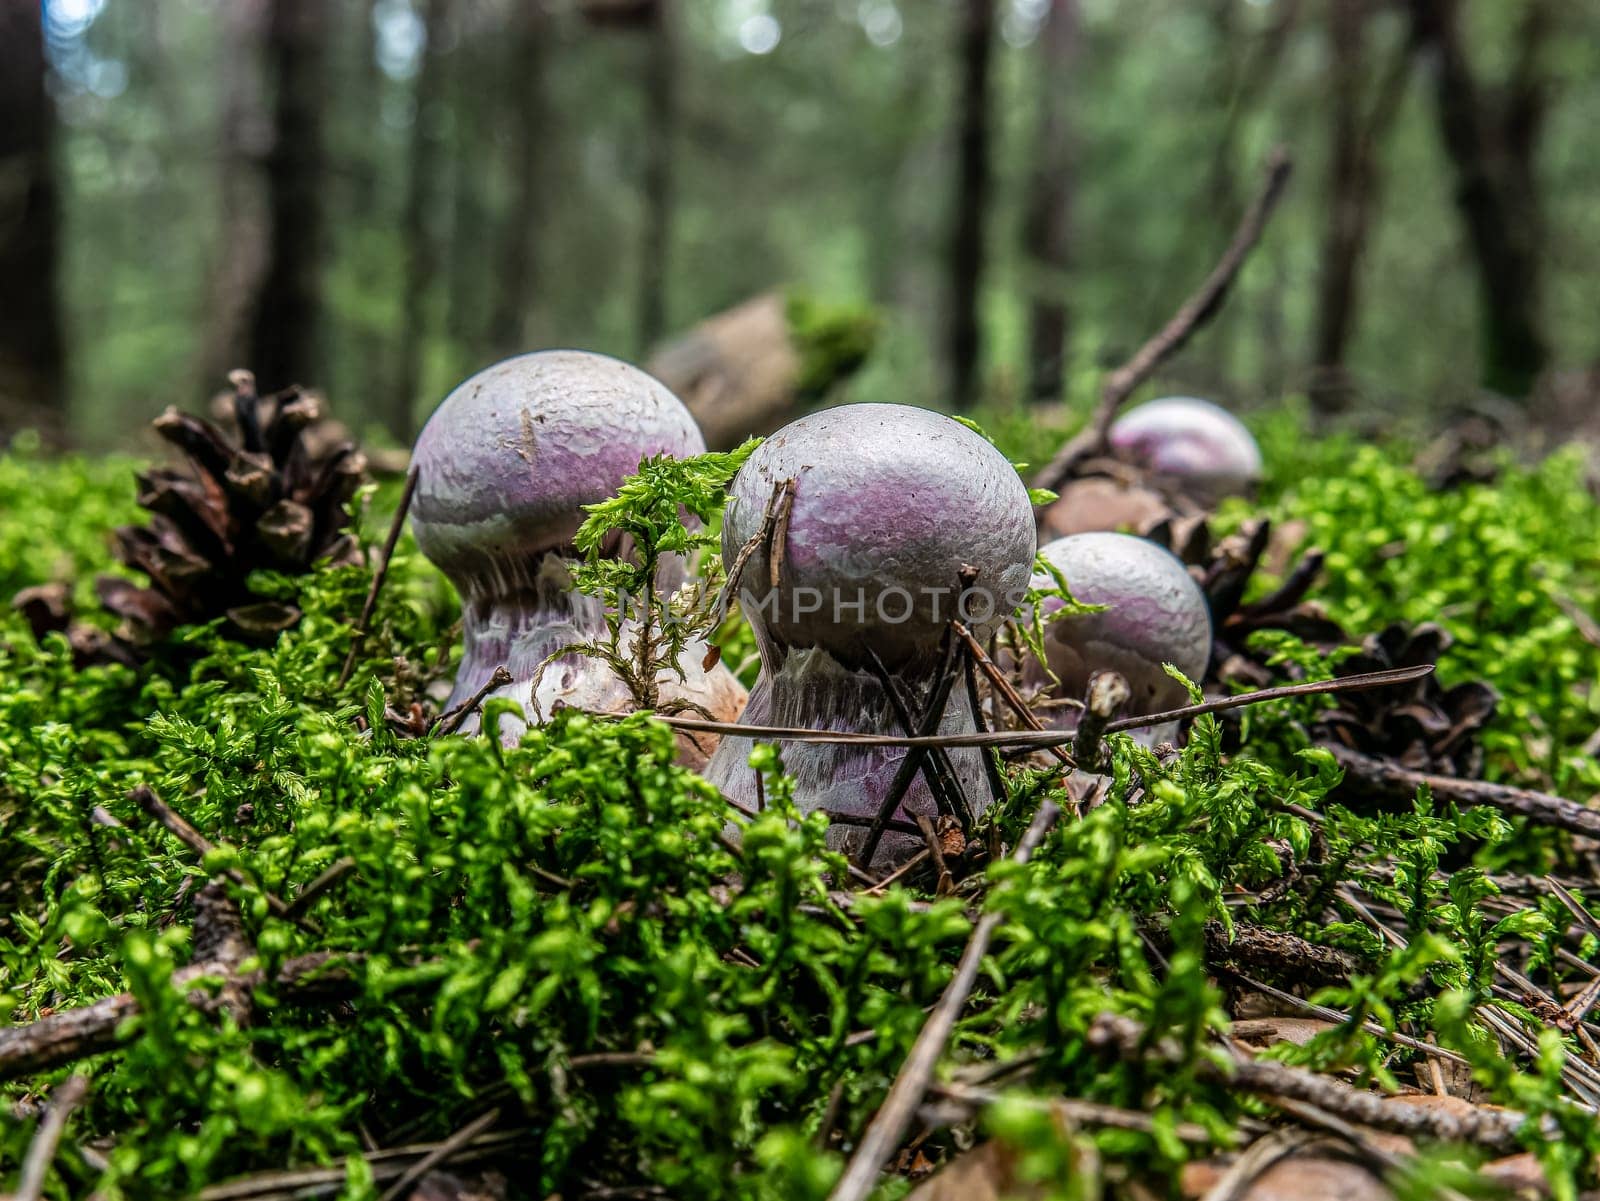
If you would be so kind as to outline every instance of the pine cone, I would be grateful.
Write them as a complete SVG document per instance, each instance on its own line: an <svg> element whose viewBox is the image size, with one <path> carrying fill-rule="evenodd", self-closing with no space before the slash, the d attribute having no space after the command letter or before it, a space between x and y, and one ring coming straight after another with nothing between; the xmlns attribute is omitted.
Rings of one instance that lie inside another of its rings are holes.
<svg viewBox="0 0 1600 1201"><path fill-rule="evenodd" d="M1445 689L1432 674L1405 687L1337 694L1335 707L1320 716L1312 734L1319 739L1390 760L1408 769L1473 779L1481 773L1484 754L1477 737L1496 712L1499 695L1488 683L1469 681ZM1431 622L1412 627L1397 623L1364 641L1362 651L1339 664L1334 671L1338 677L1436 662L1453 641L1447 632Z"/></svg>
<svg viewBox="0 0 1600 1201"><path fill-rule="evenodd" d="M230 374L233 437L207 421L170 408L153 422L156 432L184 453L181 468L155 467L138 475L138 503L152 514L147 525L121 527L113 532L114 557L149 580L144 587L123 577L101 576L95 586L103 607L123 620L115 636L69 619L64 588L53 586L20 592L13 603L29 618L36 635L65 628L79 662L135 662L150 655L178 627L226 616L231 634L252 641L271 640L302 616L294 605L261 600L247 589L248 576L257 568L302 575L322 563L343 564L361 561L344 507L360 485L366 465L362 453L346 441L313 458L303 434L322 417L319 400L296 387L262 400L248 371Z"/></svg>
<svg viewBox="0 0 1600 1201"><path fill-rule="evenodd" d="M1213 649L1204 684L1240 683L1265 688L1275 677L1262 656L1248 647L1249 636L1260 630L1282 630L1309 644L1330 650L1349 641L1342 628L1306 597L1321 571L1324 554L1314 549L1305 552L1285 576L1283 584L1267 596L1245 604L1249 584L1271 544L1272 523L1265 519L1249 522L1237 532L1216 542L1205 516L1166 519L1146 529L1144 536L1168 548L1186 563L1207 598L1213 621Z"/></svg>

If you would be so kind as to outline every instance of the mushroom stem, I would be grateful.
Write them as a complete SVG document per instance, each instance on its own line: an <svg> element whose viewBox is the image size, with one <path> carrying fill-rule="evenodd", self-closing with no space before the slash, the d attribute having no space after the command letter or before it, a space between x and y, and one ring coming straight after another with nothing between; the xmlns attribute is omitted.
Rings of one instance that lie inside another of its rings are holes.
<svg viewBox="0 0 1600 1201"><path fill-rule="evenodd" d="M856 733L902 733L892 701L879 677L871 669L849 667L821 648L781 651L781 663L763 671L752 690L741 723L758 726L786 726ZM875 802L888 795L907 758L906 747L778 742L786 774L792 776L808 810L822 809L874 817L876 809L863 814L863 797ZM731 801L753 810L757 804L757 780L746 764L754 741L728 735L705 774ZM917 815L936 817L939 807L926 773L919 772L910 781L888 819L913 824ZM947 752L954 781L968 798L988 795L981 752L971 748L952 748ZM978 726L964 690L953 690L932 733L943 735L975 733ZM920 848L921 838L888 828L875 851L889 861L896 861ZM898 680L913 698L924 698L937 684L937 659L918 672L901 667ZM834 824L829 835L829 847L852 855L862 850L870 829Z"/></svg>
<svg viewBox="0 0 1600 1201"><path fill-rule="evenodd" d="M601 600L574 590L566 560L559 552L542 555L524 582L498 589L473 589L463 602L463 657L447 707L453 707L482 687L502 664L517 681L529 682L548 657L562 648L605 633L605 611Z"/></svg>

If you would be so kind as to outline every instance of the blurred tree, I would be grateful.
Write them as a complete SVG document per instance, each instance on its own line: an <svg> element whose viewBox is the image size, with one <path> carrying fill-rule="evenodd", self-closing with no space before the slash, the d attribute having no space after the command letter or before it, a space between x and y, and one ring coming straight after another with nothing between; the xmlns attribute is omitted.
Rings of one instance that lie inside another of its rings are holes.
<svg viewBox="0 0 1600 1201"><path fill-rule="evenodd" d="M1526 397L1549 358L1541 320L1542 217L1535 163L1547 105L1541 58L1554 16L1546 0L1525 0L1509 78L1499 89L1482 84L1466 54L1460 0L1410 0L1415 36L1432 60L1440 137L1455 174L1457 205L1477 262L1483 338L1482 381L1487 387L1513 397Z"/></svg>
<svg viewBox="0 0 1600 1201"><path fill-rule="evenodd" d="M327 184L322 128L330 96L323 68L328 7L323 0L272 0L267 36L267 61L274 91L274 128L267 160L267 189L269 220L269 262L253 320L251 364L263 389L277 389L293 383L315 383L319 372L317 332L321 306L324 239L322 193Z"/></svg>
<svg viewBox="0 0 1600 1201"><path fill-rule="evenodd" d="M646 12L642 27L645 39L644 94L645 107L644 158L641 186L644 208L639 279L637 344L641 353L657 343L666 331L668 278L674 202L673 187L674 145L677 125L676 34L672 0L654 0L640 7Z"/></svg>
<svg viewBox="0 0 1600 1201"><path fill-rule="evenodd" d="M442 102L445 90L444 48L453 7L452 0L427 0L422 10L423 49L416 77L409 155L409 174L401 233L407 258L398 355L400 370L383 417L388 431L401 446L410 444L415 433L415 413L422 389L422 373L432 329L429 318L444 252L438 227L443 180L444 124L449 119Z"/></svg>
<svg viewBox="0 0 1600 1201"><path fill-rule="evenodd" d="M32 426L53 443L66 435L63 352L57 293L58 207L53 148L55 116L47 85L47 69L39 0L0 0L0 282L0 438L23 426Z"/></svg>
<svg viewBox="0 0 1600 1201"><path fill-rule="evenodd" d="M980 311L984 276L986 220L990 180L990 78L995 26L995 0L961 0L962 16L958 23L958 150L947 271L947 347L951 404L958 409L967 409L978 401L981 354Z"/></svg>
<svg viewBox="0 0 1600 1201"><path fill-rule="evenodd" d="M1415 43L1411 37L1403 35L1374 87L1367 86L1368 27L1374 14L1373 0L1327 0L1327 21L1331 52L1330 137L1326 216L1309 397L1320 412L1334 412L1348 407L1352 389L1345 363L1358 312L1357 299L1360 268L1379 191L1378 157L1403 97ZM1369 89L1376 92L1369 109L1365 98Z"/></svg>
<svg viewBox="0 0 1600 1201"><path fill-rule="evenodd" d="M1029 392L1035 401L1057 400L1062 396L1064 363L1068 355L1069 315L1067 297L1071 250L1071 206L1073 186L1073 144L1072 113L1079 40L1078 0L1051 0L1040 38L1041 63L1033 158L1024 221L1024 252L1030 292L1029 333Z"/></svg>
<svg viewBox="0 0 1600 1201"><path fill-rule="evenodd" d="M547 211L544 173L548 166L544 150L550 118L544 96L546 61L542 42L550 35L549 23L538 0L521 0L514 6L509 33L507 94L508 135L505 140L510 160L511 197L499 267L494 310L490 320L490 340L496 355L507 355L528 349L528 317L539 269L537 236L542 212Z"/></svg>
<svg viewBox="0 0 1600 1201"><path fill-rule="evenodd" d="M222 13L222 47L231 69L221 73L223 90L221 123L220 232L208 283L207 319L202 335L200 372L204 387L218 387L231 369L248 365L250 325L260 304L269 259L269 239L265 164L272 145L274 125L263 76L265 39L270 15L268 0L234 0Z"/></svg>

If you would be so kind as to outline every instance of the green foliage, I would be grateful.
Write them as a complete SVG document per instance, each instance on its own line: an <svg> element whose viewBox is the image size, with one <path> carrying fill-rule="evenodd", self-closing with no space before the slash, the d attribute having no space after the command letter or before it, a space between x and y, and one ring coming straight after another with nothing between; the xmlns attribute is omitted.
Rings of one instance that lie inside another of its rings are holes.
<svg viewBox="0 0 1600 1201"><path fill-rule="evenodd" d="M881 321L874 309L864 305L826 301L804 292L793 292L787 297L785 311L790 333L800 357L798 393L803 404L824 398L837 386L859 371L870 355L878 337Z"/></svg>
<svg viewBox="0 0 1600 1201"><path fill-rule="evenodd" d="M604 660L629 689L639 708L658 708L660 672L672 671L683 677L680 661L690 641L710 635L718 618L714 605L721 577L720 563L714 554L727 487L761 440L752 438L731 452L712 452L679 460L665 455L643 459L638 472L624 480L616 496L584 507L590 515L576 533L575 544L585 559L573 569L575 587L604 601L606 636L558 649L541 665L539 675L558 658L575 652ZM692 566L693 585L672 596L663 596L658 573L668 559Z"/></svg>
<svg viewBox="0 0 1600 1201"><path fill-rule="evenodd" d="M1440 623L1455 640L1439 667L1442 683L1484 678L1501 692L1500 712L1484 736L1489 776L1583 797L1600 788L1600 765L1580 748L1600 723L1600 648L1584 638L1571 613L1600 613L1600 510L1586 487L1584 454L1577 447L1558 452L1532 468L1507 462L1495 483L1434 492L1404 464L1404 448L1356 445L1345 439L1310 439L1293 416L1272 422L1263 432L1265 457L1272 466L1269 513L1283 523L1304 523L1303 545L1324 549L1327 564L1313 595L1352 634L1371 634L1393 621ZM1236 521L1248 512L1243 502L1233 502L1225 512Z"/></svg>
<svg viewBox="0 0 1600 1201"><path fill-rule="evenodd" d="M128 991L141 1010L109 1051L0 1085L7 1104L43 1096L72 1069L93 1081L57 1156L50 1196L175 1196L249 1171L328 1163L347 1175L346 1196L374 1196L362 1131L387 1144L439 1140L496 1107L530 1196L644 1185L707 1199L825 1198L843 1159L815 1142L821 1122L852 1136L870 1119L954 967L978 910L967 896L842 893L847 867L827 851L821 818L799 816L775 752L755 748L767 809L745 822L701 779L675 765L672 732L644 715L609 722L566 711L508 751L492 738L400 738L385 717L450 669L450 610L438 575L403 541L353 680L334 688L368 578L357 569L326 570L288 587L306 619L270 648L243 648L205 627L182 632L198 652L182 671L73 670L62 638L36 645L16 616L0 617L0 1011L17 1023ZM1163 759L1121 734L1108 737L1110 789L1101 805L1055 825L1029 864L991 863L981 904L1004 918L947 1054L958 1064L1035 1057L1026 1089L1004 1088L982 1123L1023 1152L1024 1176L1095 1161L1170 1175L1193 1153L1176 1124L1197 1123L1226 1145L1248 1103L1195 1070L1226 1016L1207 941L1247 922L1360 956L1364 970L1314 998L1348 1019L1288 1058L1389 1083L1407 1080L1419 1058L1368 1028L1431 1039L1468 1060L1489 1097L1535 1115L1526 1140L1568 1196L1600 1150L1592 1122L1566 1098L1575 1045L1551 1030L1507 1054L1495 1023L1538 1028L1496 973L1508 944L1534 946L1527 970L1553 992L1570 972L1553 952L1568 918L1551 903L1515 904L1495 870L1512 851L1551 871L1570 853L1561 839L1532 840L1490 810L1458 810L1426 795L1400 813L1353 807L1330 755L1305 748L1306 700L1251 712L1243 750L1225 754L1220 723L1200 718L1181 754ZM703 551L739 453L650 465L585 525L585 582L603 594L648 583L663 554ZM1452 519L1464 545L1481 545L1555 494L1572 530L1525 534L1545 548L1593 520L1565 459L1508 478L1482 496L1429 497L1392 461L1357 454L1350 469ZM1302 516L1368 580L1401 571L1380 620L1408 613L1408 588L1454 588L1455 549L1402 563L1309 508L1312 489L1341 515L1358 504L1330 482L1307 477L1272 504ZM42 577L26 528L71 488L89 513L110 507L126 481L17 459L0 468L32 475L0 522L21 579ZM188 969L215 931L199 927L192 898L209 879L222 879L261 979L244 1022L219 969L197 979ZM1474 654L1498 647L1507 695L1529 668L1514 644L1548 594L1498 591L1450 620L1477 623ZM1172 1062L1123 1061L1090 1045L1091 1023L1107 1012L1137 1019L1176 1051ZM1050 773L1019 769L985 821L1013 843L1046 796L1066 802ZM1147 1113L1150 1130L1058 1127L1035 1099L1064 1094ZM128 798L140 783L153 788L215 846L202 860ZM296 923L275 915L268 896L290 899L340 861L352 866ZM29 1117L0 1130L0 1177L13 1176L36 1125ZM1403 946L1380 937L1344 895L1350 887L1393 912ZM615 535L633 538L639 560L613 567L593 552ZM1496 734L1527 734L1532 715L1510 706ZM81 1149L102 1135L115 1140L102 1170ZM1521 547L1506 546L1510 584L1531 570ZM1352 614L1363 600L1334 579L1326 593ZM1552 709L1537 714L1545 728L1578 729L1582 722ZM1277 652L1325 673L1305 649L1280 638ZM1466 1171L1472 1159L1439 1151L1439 1170ZM1588 603L1577 566L1558 579ZM1583 661L1573 630L1551 644ZM1382 498L1366 499L1370 519L1393 519ZM1583 703L1574 673L1561 703Z"/></svg>

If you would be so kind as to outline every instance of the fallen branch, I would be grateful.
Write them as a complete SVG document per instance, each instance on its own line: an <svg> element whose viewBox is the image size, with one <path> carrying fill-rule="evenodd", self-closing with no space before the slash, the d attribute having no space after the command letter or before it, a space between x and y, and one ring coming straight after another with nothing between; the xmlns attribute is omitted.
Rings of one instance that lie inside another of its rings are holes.
<svg viewBox="0 0 1600 1201"><path fill-rule="evenodd" d="M1386 1102L1379 1094L1357 1089L1336 1079L1270 1060L1251 1058L1230 1049L1231 1065L1225 1067L1203 1056L1192 1064L1198 1078L1268 1098L1283 1098L1304 1103L1361 1126L1425 1140L1471 1144L1506 1153L1523 1149L1517 1134L1528 1119L1517 1111L1479 1107L1468 1113ZM1152 1059L1173 1064L1183 1061L1180 1049L1168 1039L1148 1042L1145 1027L1122 1015L1100 1014L1087 1032L1089 1044L1126 1060Z"/></svg>
<svg viewBox="0 0 1600 1201"><path fill-rule="evenodd" d="M1338 745L1328 747L1351 780L1401 800L1413 797L1419 787L1428 787L1436 797L1467 807L1485 806L1591 838L1600 838L1600 812L1565 798L1507 785L1414 771Z"/></svg>
<svg viewBox="0 0 1600 1201"><path fill-rule="evenodd" d="M59 1011L28 1024L0 1028L0 1081L32 1074L116 1048L131 1037L126 1024L140 1013L140 1005L131 993L122 993L81 1007ZM356 982L344 968L354 964L355 957L318 952L287 960L273 979L282 1002L294 1004L349 996ZM252 990L263 982L262 972L239 973L223 964L211 962L191 965L175 972L171 980L178 988L188 988L204 978L221 978L225 987L214 992L196 987L189 990L189 1002L207 1013L217 1010L239 989Z"/></svg>
<svg viewBox="0 0 1600 1201"><path fill-rule="evenodd" d="M1035 488L1057 489L1084 459L1104 453L1110 426L1122 404L1134 390L1216 316L1241 268L1258 242L1284 190L1293 166L1286 148L1278 147L1269 154L1262 188L1243 217L1226 251L1197 291L1187 299L1167 324L1104 380L1098 406L1087 428L1066 443L1032 481Z"/></svg>
<svg viewBox="0 0 1600 1201"><path fill-rule="evenodd" d="M953 978L925 1023L883 1103L869 1125L829 1201L862 1201L872 1190L884 1165L900 1142L927 1089L950 1036L976 980L983 959L1002 916L992 910L984 915L973 930ZM1018 864L1027 863L1061 812L1054 803L1044 802L1011 857Z"/></svg>

